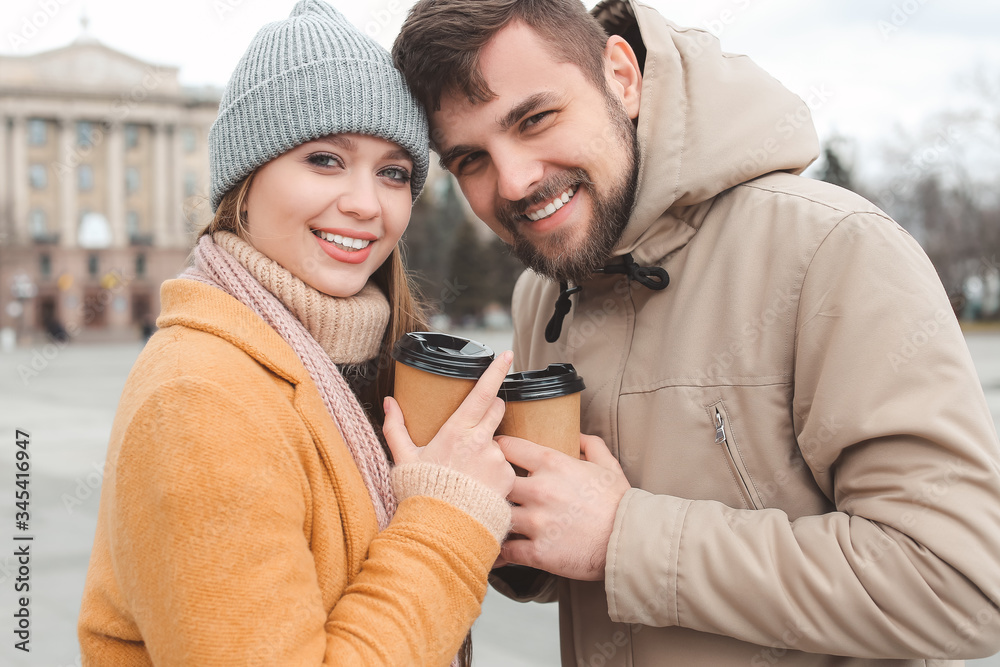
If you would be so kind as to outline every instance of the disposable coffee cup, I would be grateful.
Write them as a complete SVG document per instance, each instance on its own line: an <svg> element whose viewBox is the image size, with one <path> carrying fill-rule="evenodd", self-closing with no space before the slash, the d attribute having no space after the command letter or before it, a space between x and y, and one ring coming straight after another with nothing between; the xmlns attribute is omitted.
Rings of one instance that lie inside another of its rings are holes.
<svg viewBox="0 0 1000 667"><path fill-rule="evenodd" d="M494 353L487 345L465 338L437 332L413 332L405 335L395 343L391 355L395 361L394 397L399 404L411 439L417 446L426 446L458 408L494 359Z"/></svg>
<svg viewBox="0 0 1000 667"><path fill-rule="evenodd" d="M506 403L504 416L497 430L498 434L516 436L555 449L575 458L580 457L580 393L585 387L583 380L570 363L551 364L545 369L520 372L509 374L502 385L499 394Z"/></svg>

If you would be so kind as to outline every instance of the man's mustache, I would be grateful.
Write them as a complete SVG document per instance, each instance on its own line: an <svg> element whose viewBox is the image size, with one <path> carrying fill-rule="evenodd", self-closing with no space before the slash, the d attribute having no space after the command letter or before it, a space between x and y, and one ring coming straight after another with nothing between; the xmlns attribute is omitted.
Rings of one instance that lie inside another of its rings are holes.
<svg viewBox="0 0 1000 667"><path fill-rule="evenodd" d="M592 186L593 182L585 170L577 168L563 173L548 180L526 197L516 201L508 201L500 205L496 211L497 219L509 231L514 231L518 223L523 222L526 211L540 204L551 200L571 187Z"/></svg>

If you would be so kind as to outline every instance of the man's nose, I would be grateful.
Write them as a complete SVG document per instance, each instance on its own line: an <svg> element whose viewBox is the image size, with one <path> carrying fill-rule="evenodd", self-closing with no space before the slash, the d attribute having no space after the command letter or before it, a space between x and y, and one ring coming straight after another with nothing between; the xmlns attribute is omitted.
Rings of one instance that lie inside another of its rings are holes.
<svg viewBox="0 0 1000 667"><path fill-rule="evenodd" d="M497 171L498 189L499 196L509 201L518 201L528 196L541 184L544 172L543 163L528 151L518 147L511 147L498 154L494 154L494 165Z"/></svg>

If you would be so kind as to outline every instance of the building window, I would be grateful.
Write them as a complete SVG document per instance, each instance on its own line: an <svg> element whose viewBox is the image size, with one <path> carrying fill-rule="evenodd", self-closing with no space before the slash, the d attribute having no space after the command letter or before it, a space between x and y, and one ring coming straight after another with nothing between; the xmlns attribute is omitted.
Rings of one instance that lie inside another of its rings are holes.
<svg viewBox="0 0 1000 667"><path fill-rule="evenodd" d="M186 172L184 178L184 197L190 197L197 194L198 184L198 178L196 173L192 172Z"/></svg>
<svg viewBox="0 0 1000 667"><path fill-rule="evenodd" d="M196 149L197 145L195 132L190 128L184 128L182 131L182 142L183 150L187 153L194 153Z"/></svg>
<svg viewBox="0 0 1000 667"><path fill-rule="evenodd" d="M88 164L83 164L78 167L77 173L78 177L78 189L85 192L90 191L94 188L94 178L93 167Z"/></svg>
<svg viewBox="0 0 1000 667"><path fill-rule="evenodd" d="M126 177L126 190L127 194L132 194L136 192L140 189L140 173L137 167L127 167L125 175Z"/></svg>
<svg viewBox="0 0 1000 667"><path fill-rule="evenodd" d="M135 259L135 273L136 277L143 278L146 274L146 257L144 253L138 253Z"/></svg>
<svg viewBox="0 0 1000 667"><path fill-rule="evenodd" d="M47 125L45 121L41 119L30 119L28 122L28 134L29 144L33 146L44 146L47 142Z"/></svg>
<svg viewBox="0 0 1000 667"><path fill-rule="evenodd" d="M29 214L29 226L31 235L34 240L44 239L47 235L47 216L45 211L41 209L33 209Z"/></svg>
<svg viewBox="0 0 1000 667"><path fill-rule="evenodd" d="M124 126L124 136L126 149L132 149L137 147L139 142L139 136L138 125L129 123Z"/></svg>
<svg viewBox="0 0 1000 667"><path fill-rule="evenodd" d="M97 254L92 254L88 256L88 272L89 276L93 278L97 278L99 273L99 258Z"/></svg>
<svg viewBox="0 0 1000 667"><path fill-rule="evenodd" d="M128 238L131 245L136 246L149 246L153 245L153 235L142 230L140 224L141 219L139 213L135 211L128 211L126 215L126 229Z"/></svg>
<svg viewBox="0 0 1000 667"><path fill-rule="evenodd" d="M139 233L139 214L135 211L129 210L126 215L126 228L127 234L130 239L135 238Z"/></svg>
<svg viewBox="0 0 1000 667"><path fill-rule="evenodd" d="M93 123L85 121L81 121L77 123L77 145L82 148L88 148L93 146L94 142L94 134Z"/></svg>
<svg viewBox="0 0 1000 667"><path fill-rule="evenodd" d="M47 170L44 164L31 164L29 170L29 178L32 189L42 190L47 187Z"/></svg>
<svg viewBox="0 0 1000 667"><path fill-rule="evenodd" d="M41 276L46 278L51 277L51 259L50 255L46 253L42 253L39 257L39 268Z"/></svg>

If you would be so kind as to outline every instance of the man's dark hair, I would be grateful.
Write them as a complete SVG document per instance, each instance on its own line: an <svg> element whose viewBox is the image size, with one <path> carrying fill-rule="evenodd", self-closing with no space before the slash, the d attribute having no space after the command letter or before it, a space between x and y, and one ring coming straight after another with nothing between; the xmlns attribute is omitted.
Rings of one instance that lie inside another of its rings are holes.
<svg viewBox="0 0 1000 667"><path fill-rule="evenodd" d="M479 59L481 51L496 34L513 22L522 21L551 46L553 56L559 61L576 64L592 82L602 90L606 87L604 75L604 50L608 36L598 21L589 14L580 0L420 0L411 10L393 46L392 53L396 67L401 71L418 101L430 112L439 110L442 96L453 91L466 95L471 102L487 102L495 97L480 72Z"/></svg>

